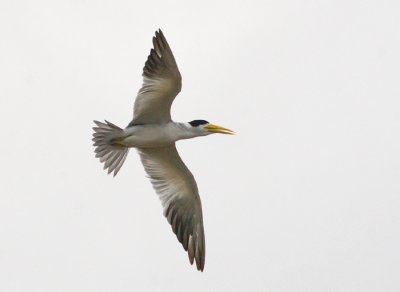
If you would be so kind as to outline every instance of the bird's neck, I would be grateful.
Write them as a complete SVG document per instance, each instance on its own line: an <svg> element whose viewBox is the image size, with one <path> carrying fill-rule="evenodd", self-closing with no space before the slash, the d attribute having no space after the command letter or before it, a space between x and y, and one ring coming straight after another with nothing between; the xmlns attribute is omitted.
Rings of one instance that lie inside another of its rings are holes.
<svg viewBox="0 0 400 292"><path fill-rule="evenodd" d="M201 136L198 131L191 126L190 125L189 123L183 123L173 122L173 126L174 130L177 140L188 139L196 137Z"/></svg>

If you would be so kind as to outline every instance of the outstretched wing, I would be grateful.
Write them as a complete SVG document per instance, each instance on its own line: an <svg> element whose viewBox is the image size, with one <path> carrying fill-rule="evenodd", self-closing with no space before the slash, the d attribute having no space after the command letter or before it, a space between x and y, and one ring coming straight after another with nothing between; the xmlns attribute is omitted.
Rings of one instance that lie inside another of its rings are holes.
<svg viewBox="0 0 400 292"><path fill-rule="evenodd" d="M137 95L134 106L134 116L130 125L138 124L159 123L165 123L171 121L170 109L174 99L181 89L181 76L172 52L161 30L155 32L153 39L153 46L143 69L143 84Z"/></svg>
<svg viewBox="0 0 400 292"><path fill-rule="evenodd" d="M164 208L164 214L171 225L174 232L186 251L188 251L189 258L191 265L195 259L197 269L203 271L205 260L205 239L204 234L201 203L196 182L192 174L181 159L174 144L169 146L158 148L142 148L138 149L142 162L151 182L161 201Z"/></svg>

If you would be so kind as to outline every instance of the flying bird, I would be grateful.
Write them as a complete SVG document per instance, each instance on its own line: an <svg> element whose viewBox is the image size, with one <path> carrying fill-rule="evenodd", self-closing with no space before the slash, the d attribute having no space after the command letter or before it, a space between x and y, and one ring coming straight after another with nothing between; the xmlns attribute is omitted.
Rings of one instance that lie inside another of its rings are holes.
<svg viewBox="0 0 400 292"><path fill-rule="evenodd" d="M136 97L134 105L132 121L123 129L107 121L103 122L95 121L93 139L96 156L107 170L109 174L113 172L114 176L118 173L126 158L130 148L136 148L146 172L163 205L164 214L181 244L188 253L190 263L196 262L197 269L203 272L205 261L205 240L203 224L201 201L195 179L178 154L175 144L178 140L204 136L216 133L227 134L234 134L232 130L210 123L204 120L194 120L190 122L174 122L171 118L170 109L174 99L181 90L181 76L173 54L168 43L161 30L157 30L152 40L153 46L143 69L143 83Z"/></svg>

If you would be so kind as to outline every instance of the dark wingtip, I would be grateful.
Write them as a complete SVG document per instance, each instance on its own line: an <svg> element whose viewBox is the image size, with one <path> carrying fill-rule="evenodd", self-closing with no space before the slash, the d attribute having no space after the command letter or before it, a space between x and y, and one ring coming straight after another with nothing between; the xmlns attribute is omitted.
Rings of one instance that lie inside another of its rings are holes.
<svg viewBox="0 0 400 292"><path fill-rule="evenodd" d="M163 39L164 41L165 39L165 37L162 31L160 30L162 29L159 29L159 33Z"/></svg>
<svg viewBox="0 0 400 292"><path fill-rule="evenodd" d="M199 261L195 260L197 270L201 272L205 271L204 270L204 262Z"/></svg>

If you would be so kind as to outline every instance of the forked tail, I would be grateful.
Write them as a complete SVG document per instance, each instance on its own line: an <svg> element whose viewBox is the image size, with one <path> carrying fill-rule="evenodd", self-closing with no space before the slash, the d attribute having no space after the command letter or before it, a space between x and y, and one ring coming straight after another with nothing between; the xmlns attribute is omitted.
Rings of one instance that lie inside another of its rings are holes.
<svg viewBox="0 0 400 292"><path fill-rule="evenodd" d="M116 175L122 166L126 158L129 151L129 148L113 143L112 144L112 140L118 137L120 133L122 134L123 129L107 121L104 123L98 121L94 121L97 127L93 127L94 132L92 141L94 142L96 158L99 158L101 163L104 163L104 169L108 169L108 173L114 172L114 176Z"/></svg>

